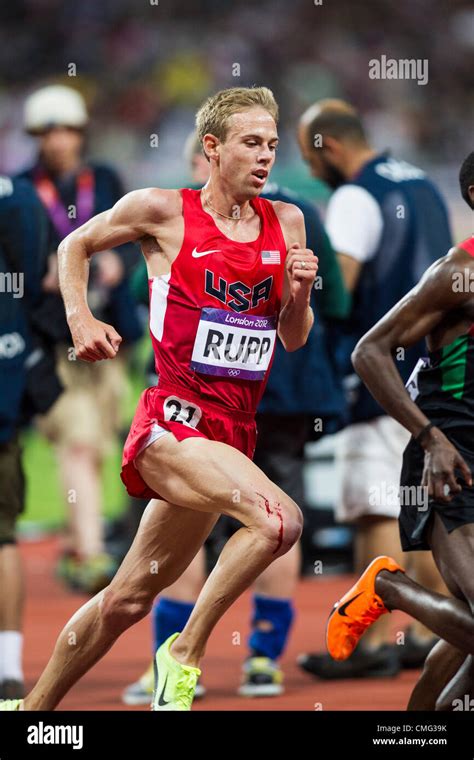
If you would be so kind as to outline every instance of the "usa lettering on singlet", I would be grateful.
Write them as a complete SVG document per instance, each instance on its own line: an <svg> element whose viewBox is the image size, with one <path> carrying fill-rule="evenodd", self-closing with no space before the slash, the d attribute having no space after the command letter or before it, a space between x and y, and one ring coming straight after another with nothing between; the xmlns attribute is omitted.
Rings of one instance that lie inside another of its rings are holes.
<svg viewBox="0 0 474 760"><path fill-rule="evenodd" d="M262 395L273 359L281 301L286 253L286 245L278 219L270 201L258 198L250 202L260 218L260 233L254 241L243 243L231 240L220 231L211 215L203 210L200 191L184 189L182 193L185 232L182 246L168 274L150 279L150 328L154 350L159 387L188 389L204 399L227 407L254 412Z"/></svg>

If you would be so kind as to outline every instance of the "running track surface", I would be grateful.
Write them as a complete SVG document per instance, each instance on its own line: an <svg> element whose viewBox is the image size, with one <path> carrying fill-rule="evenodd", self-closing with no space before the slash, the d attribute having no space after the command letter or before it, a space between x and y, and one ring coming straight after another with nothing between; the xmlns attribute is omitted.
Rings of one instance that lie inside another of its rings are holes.
<svg viewBox="0 0 474 760"><path fill-rule="evenodd" d="M395 678L337 682L318 681L300 671L294 660L300 652L323 650L325 623L333 603L348 589L354 578L347 576L307 579L300 582L296 597L297 616L290 642L282 662L285 675L286 690L283 696L275 698L245 699L235 694L240 678L240 666L246 652L250 605L249 592L241 597L224 616L211 636L202 668L202 680L208 690L205 699L195 702L193 710L386 710L404 710L418 672L403 672ZM53 577L58 546L54 538L21 545L27 575L27 600L25 622L25 648L24 665L27 688L34 683L46 663L58 634L69 618L86 598L68 593ZM106 656L78 683L62 702L59 709L70 710L146 710L146 707L127 708L119 699L123 688L138 677L147 665L150 648L149 617L125 633ZM400 613L393 613L393 634L405 627L409 619ZM238 639L235 633L240 634L241 645L232 642Z"/></svg>

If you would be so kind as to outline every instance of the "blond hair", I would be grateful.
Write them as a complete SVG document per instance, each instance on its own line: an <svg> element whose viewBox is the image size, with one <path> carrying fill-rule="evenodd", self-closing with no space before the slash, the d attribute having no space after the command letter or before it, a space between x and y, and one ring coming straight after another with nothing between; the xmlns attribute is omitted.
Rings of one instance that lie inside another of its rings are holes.
<svg viewBox="0 0 474 760"><path fill-rule="evenodd" d="M278 121L278 106L271 90L266 87L255 87L249 88L235 87L219 91L208 98L199 109L196 115L196 124L197 136L202 145L204 135L210 133L223 142L227 134L229 117L236 113L257 106L266 109L276 122Z"/></svg>

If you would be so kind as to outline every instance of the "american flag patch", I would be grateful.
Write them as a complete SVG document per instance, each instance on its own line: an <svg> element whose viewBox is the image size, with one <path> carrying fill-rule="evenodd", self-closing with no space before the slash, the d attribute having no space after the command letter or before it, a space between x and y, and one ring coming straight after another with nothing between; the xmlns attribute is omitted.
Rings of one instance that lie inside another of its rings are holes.
<svg viewBox="0 0 474 760"><path fill-rule="evenodd" d="M261 259L263 264L280 264L280 251L276 250L267 250L261 252Z"/></svg>

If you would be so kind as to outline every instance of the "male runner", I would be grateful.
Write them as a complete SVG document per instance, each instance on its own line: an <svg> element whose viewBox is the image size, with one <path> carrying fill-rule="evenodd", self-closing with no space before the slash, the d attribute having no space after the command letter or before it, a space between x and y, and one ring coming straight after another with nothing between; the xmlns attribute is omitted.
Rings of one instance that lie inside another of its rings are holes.
<svg viewBox="0 0 474 760"><path fill-rule="evenodd" d="M470 237L430 267L420 281L358 344L353 355L354 367L381 406L411 433L412 437L405 451L401 479L402 506L399 521L402 546L405 551L431 549L437 565L454 599L427 590L410 579L393 559L384 556L375 559L350 591L336 604L328 623L327 642L330 654L339 661L349 657L365 630L382 614L398 608L417 619L442 638L429 655L424 672L410 700L409 709L451 709L474 689L474 578L472 570L474 539L474 490L472 476L474 465L473 423L474 415L474 238ZM408 387L416 403L406 390L392 357L398 346L408 347L426 335L430 357L419 366ZM470 207L474 209L474 151L464 161L460 173L461 194Z"/></svg>
<svg viewBox="0 0 474 760"><path fill-rule="evenodd" d="M271 91L263 87L226 89L209 98L197 113L196 125L211 167L210 180L201 191L148 189L129 193L109 211L99 215L68 236L60 247L60 283L78 358L93 362L115 357L122 339L112 326L94 319L86 302L88 262L93 252L140 239L150 275L151 302L150 327L156 356L158 385L143 392L124 450L122 476L130 495L151 497L133 544L112 583L78 611L62 631L50 662L23 705L26 710L54 709L71 686L107 652L119 635L149 612L156 595L178 578L196 554L221 513L235 517L243 525L226 544L215 567L204 586L184 631L170 635L155 657L155 690L153 710L190 710L208 636L225 611L271 562L289 550L300 537L302 522L300 508L251 462L256 436L254 416L271 362L277 330L286 350L293 351L304 345L314 319L309 303L318 261L305 246L303 215L294 205L258 199L275 160L278 108ZM6 709L18 709L21 702L9 701Z"/></svg>
<svg viewBox="0 0 474 760"><path fill-rule="evenodd" d="M303 508L304 491L303 482L304 444L309 440L314 417L326 419L343 408L343 400L327 349L324 319L343 318L349 311L350 301L344 287L335 252L331 248L316 208L291 190L268 182L261 197L274 201L293 203L303 212L308 245L319 254L318 274L325 286L313 293L313 309L317 304L316 321L305 345L297 354L288 355L277 340L272 371L256 416L259 433L254 460L264 473ZM300 574L301 552L298 542L290 551L269 566L255 582L252 595L250 629L239 694L246 697L277 696L284 692L284 676L280 662L290 636L294 618L294 606L292 601ZM152 610L153 654L174 630L184 629L206 577L204 546L179 579L156 600ZM194 130L186 142L184 153L196 188L208 182L210 167ZM121 697L127 705L150 704L154 686L153 659L151 664L138 680L128 686ZM148 304L148 284L145 261L134 273L135 293L142 302ZM195 698L205 695L205 686L198 681Z"/></svg>

